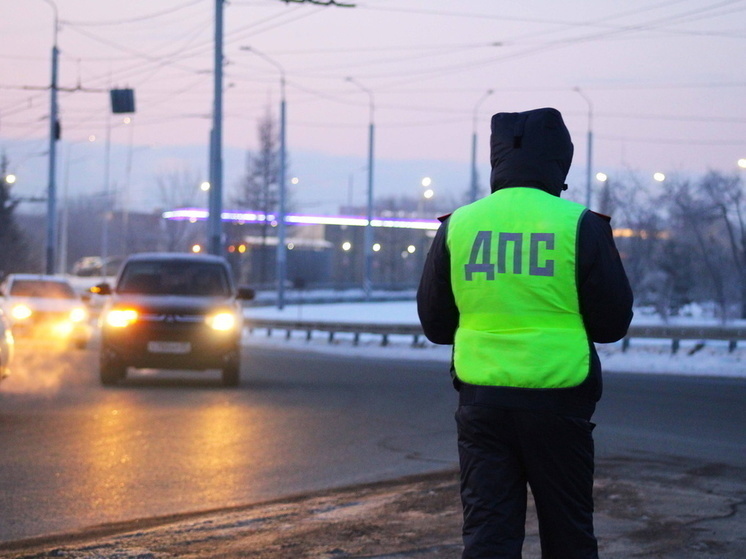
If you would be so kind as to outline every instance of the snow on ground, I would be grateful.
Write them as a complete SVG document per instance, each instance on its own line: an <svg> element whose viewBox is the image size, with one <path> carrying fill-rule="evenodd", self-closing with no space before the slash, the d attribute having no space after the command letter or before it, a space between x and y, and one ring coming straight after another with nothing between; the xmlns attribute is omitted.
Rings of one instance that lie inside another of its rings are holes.
<svg viewBox="0 0 746 559"><path fill-rule="evenodd" d="M597 345L605 372L626 372L746 378L746 342L741 342L737 350L729 354L726 342L708 341L706 346L690 355L698 340L682 341L679 351L672 355L670 341L633 339L629 351L622 353L621 343ZM358 344L354 346L352 335L336 334L332 343L328 342L328 334L317 331L309 341L304 332L296 332L287 340L285 331L273 330L270 337L265 329L257 329L244 340L247 345L278 347L287 350L308 350L350 356L442 361L447 368L451 353L451 346L438 346L421 340L417 347L413 347L413 336L390 336L388 346L381 346L381 336L369 335L361 336ZM246 309L246 318L252 318L344 322L419 324L414 301L397 302L311 304L286 306L282 311L272 307L251 307ZM648 317L635 318L637 324L655 324L655 319ZM676 324L695 321L698 325L708 322L701 319L676 319Z"/></svg>

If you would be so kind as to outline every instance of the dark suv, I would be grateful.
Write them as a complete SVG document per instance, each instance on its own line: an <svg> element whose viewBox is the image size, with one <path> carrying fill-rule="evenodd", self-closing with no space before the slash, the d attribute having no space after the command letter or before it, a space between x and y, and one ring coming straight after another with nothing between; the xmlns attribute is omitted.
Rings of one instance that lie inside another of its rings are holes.
<svg viewBox="0 0 746 559"><path fill-rule="evenodd" d="M106 282L93 288L94 293L111 296L104 306L100 319L101 329L100 380L105 385L112 385L126 377L128 367L145 368L201 370L220 369L224 386L237 386L240 375L240 342L243 318L239 299L251 299L255 295L251 289L234 287L231 271L225 259L215 256L169 253L144 253L131 256L121 266L113 290Z"/></svg>

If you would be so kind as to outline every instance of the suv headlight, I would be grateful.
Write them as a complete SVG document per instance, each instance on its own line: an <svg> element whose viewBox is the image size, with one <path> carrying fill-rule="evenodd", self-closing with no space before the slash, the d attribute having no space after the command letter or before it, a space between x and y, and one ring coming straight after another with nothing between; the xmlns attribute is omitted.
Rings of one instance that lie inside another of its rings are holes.
<svg viewBox="0 0 746 559"><path fill-rule="evenodd" d="M88 320L88 313L86 309L81 307L77 307L72 309L69 315L69 321L76 323L80 322L84 322Z"/></svg>
<svg viewBox="0 0 746 559"><path fill-rule="evenodd" d="M19 304L14 306L11 310L11 315L13 319L18 320L25 320L31 317L33 313L32 309L28 306L24 304Z"/></svg>
<svg viewBox="0 0 746 559"><path fill-rule="evenodd" d="M219 331L229 331L234 330L237 326L238 322L235 312L223 311L206 317L206 323L213 329Z"/></svg>
<svg viewBox="0 0 746 559"><path fill-rule="evenodd" d="M138 312L133 309L112 309L107 314L105 320L107 325L117 328L124 328L136 322L138 318Z"/></svg>

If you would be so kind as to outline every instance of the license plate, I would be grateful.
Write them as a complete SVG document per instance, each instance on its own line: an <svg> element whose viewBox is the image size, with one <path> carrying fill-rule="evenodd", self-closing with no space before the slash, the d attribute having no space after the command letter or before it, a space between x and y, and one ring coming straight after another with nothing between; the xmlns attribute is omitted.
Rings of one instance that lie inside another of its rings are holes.
<svg viewBox="0 0 746 559"><path fill-rule="evenodd" d="M179 354L186 354L191 352L191 342L180 342L158 341L149 341L147 347L149 352L154 353Z"/></svg>

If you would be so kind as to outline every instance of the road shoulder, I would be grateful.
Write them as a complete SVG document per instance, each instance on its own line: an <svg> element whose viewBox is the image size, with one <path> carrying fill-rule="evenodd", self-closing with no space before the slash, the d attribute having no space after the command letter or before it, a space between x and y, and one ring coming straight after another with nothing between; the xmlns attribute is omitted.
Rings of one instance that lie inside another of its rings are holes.
<svg viewBox="0 0 746 559"><path fill-rule="evenodd" d="M369 558L455 558L460 554L460 510L457 472L446 471L372 484L325 491L250 506L95 527L79 533L0 544L0 556L10 559L39 559L48 557L140 559L183 558L251 558L259 559L364 557ZM684 464L676 460L615 459L599 462L596 483L596 523L602 554L609 559L621 559L633 556L682 557L742 558L746 549L746 536L742 529L745 520L746 482L742 472L714 464ZM524 551L528 557L540 554L535 513L530 509Z"/></svg>

